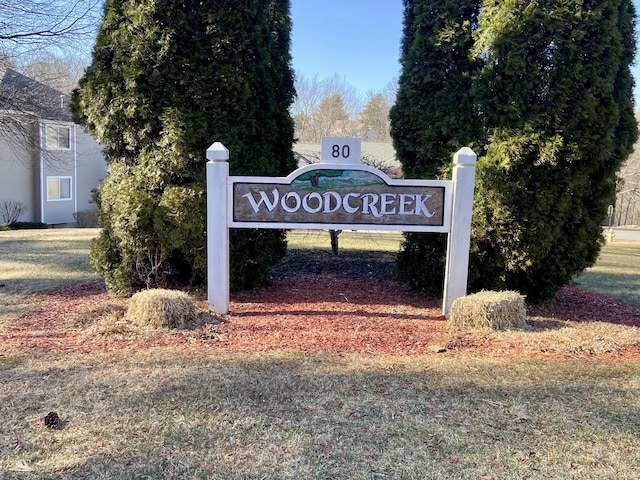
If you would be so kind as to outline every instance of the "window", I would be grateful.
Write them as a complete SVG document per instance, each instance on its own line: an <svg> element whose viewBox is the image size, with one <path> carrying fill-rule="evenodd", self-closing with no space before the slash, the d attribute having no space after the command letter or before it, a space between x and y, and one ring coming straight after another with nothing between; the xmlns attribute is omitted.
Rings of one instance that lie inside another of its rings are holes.
<svg viewBox="0 0 640 480"><path fill-rule="evenodd" d="M71 177L47 177L47 200L52 201L71 200Z"/></svg>
<svg viewBox="0 0 640 480"><path fill-rule="evenodd" d="M66 126L48 125L44 128L46 128L46 144L47 148L54 149L70 149L70 127Z"/></svg>

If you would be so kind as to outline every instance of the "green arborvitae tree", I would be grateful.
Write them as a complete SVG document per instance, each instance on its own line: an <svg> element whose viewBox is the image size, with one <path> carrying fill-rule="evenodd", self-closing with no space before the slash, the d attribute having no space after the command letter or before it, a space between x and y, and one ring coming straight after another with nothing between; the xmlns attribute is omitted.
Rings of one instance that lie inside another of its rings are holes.
<svg viewBox="0 0 640 480"><path fill-rule="evenodd" d="M397 103L391 114L392 136L407 176L437 177L458 146L471 145L479 154L473 226L470 279L472 288L517 289L534 300L552 297L563 284L595 262L602 241L601 226L609 204L613 203L616 172L632 148L637 132L632 100L633 82L629 68L634 56L635 11L631 0L504 0L456 6L438 0L405 1L405 27L403 45L403 69ZM399 269L417 287L434 293L440 290L445 241L428 242L418 235L408 235L398 258ZM478 135L478 117L484 133ZM449 31L447 26L465 25Z"/></svg>
<svg viewBox="0 0 640 480"><path fill-rule="evenodd" d="M404 30L401 61L402 69L396 102L390 111L391 135L406 178L441 178L447 175L453 154L463 146L475 147L483 135L477 109L472 96L472 81L481 63L472 57L473 33L476 27L480 0L464 0L453 2L446 0L404 0ZM434 294L441 291L444 277L444 264L447 235L406 233L397 264L400 275L415 287Z"/></svg>
<svg viewBox="0 0 640 480"><path fill-rule="evenodd" d="M510 0L484 3L476 50L485 67L476 83L479 102L490 134L486 155L479 162L472 251L472 283L474 288L515 289L535 300L550 298L573 277L595 262L602 240L601 226L614 196L616 172L630 151L637 134L632 101L632 81L629 69L634 53L634 10L630 0L592 0L587 2L571 0Z"/></svg>
<svg viewBox="0 0 640 480"><path fill-rule="evenodd" d="M87 124L97 139L105 145L110 172L99 190L98 201L102 233L92 245L90 260L95 270L105 277L109 291L118 292L166 282L201 282L206 274L205 202L205 149L216 140L224 143L230 150L230 170L233 175L285 175L296 167L292 152L293 124L288 113L294 94L289 46L290 34L289 0L246 0L241 7L233 0L180 1L160 0L107 0L91 63L74 96L73 107L76 118ZM237 231L232 234L231 275L233 289L255 285L264 280L274 255L282 253L285 244L282 231Z"/></svg>

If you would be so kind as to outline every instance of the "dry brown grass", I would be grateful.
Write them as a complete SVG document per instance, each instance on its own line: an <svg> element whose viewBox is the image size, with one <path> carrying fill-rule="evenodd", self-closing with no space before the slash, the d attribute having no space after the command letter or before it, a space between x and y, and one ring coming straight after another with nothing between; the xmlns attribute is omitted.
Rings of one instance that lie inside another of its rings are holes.
<svg viewBox="0 0 640 480"><path fill-rule="evenodd" d="M127 320L126 317L127 307L121 304L125 300L117 299L117 303L108 303L73 316L67 319L66 324L71 328L79 328L83 330L87 336L126 336L135 335L136 331L142 330L142 327Z"/></svg>
<svg viewBox="0 0 640 480"><path fill-rule="evenodd" d="M587 479L635 480L640 478L640 369L623 355L606 361L593 358L532 360L508 355L511 344L521 352L553 352L557 354L617 352L640 343L637 327L561 320L548 316L530 318L531 330L451 333L453 343L476 342L481 350L497 338L506 358L483 359L470 355L455 356L455 345L441 354L395 356L287 349L264 352L259 348L222 350L217 339L229 332L230 325L209 324L194 330L150 329L124 321L125 306L111 299L107 305L67 320L87 334L72 341L80 343L98 334L105 339L99 349L52 354L31 350L9 355L0 350L0 480L173 478L178 479L425 479ZM62 312L45 320L27 345L68 341L63 332L51 331L56 319L70 312L70 298L57 298ZM261 343L268 327L274 335L285 334L281 315L274 324L264 305L254 315L246 329L234 331L237 336L259 333ZM115 348L117 337L147 338L155 334L160 340L153 348ZM184 336L188 345L207 337L215 340L201 350L172 346L166 338ZM51 410L60 414L62 429L45 429L43 419ZM319 315L317 297L311 309L292 304L294 317ZM405 305L387 304L393 315L401 315ZM352 320L360 325L364 319L355 315ZM297 329L298 337L311 334Z"/></svg>
<svg viewBox="0 0 640 480"><path fill-rule="evenodd" d="M136 324L143 326L150 326L156 328L180 328L197 319L197 312L196 307L189 295L181 291L162 289L142 290L131 297L126 315L127 319Z"/></svg>
<svg viewBox="0 0 640 480"><path fill-rule="evenodd" d="M107 479L162 478L189 479L424 479L637 479L640 475L640 418L640 372L636 365L622 362L449 359L434 357L395 358L285 351L266 353L189 352L179 349L159 348L145 352L78 354L0 359L0 479ZM48 411L56 411L64 423L60 430L44 429L43 420Z"/></svg>
<svg viewBox="0 0 640 480"><path fill-rule="evenodd" d="M526 351L545 353L555 353L571 355L584 354L619 353L631 348L640 347L640 332L638 328L624 325L618 325L605 322L580 322L556 320L547 318L529 317L530 329L524 331L496 332L496 336L500 335L510 343Z"/></svg>
<svg viewBox="0 0 640 480"><path fill-rule="evenodd" d="M517 292L509 291L482 291L477 293L456 299L451 306L449 324L452 329L504 330L511 329L521 329L527 327L527 317L524 297Z"/></svg>

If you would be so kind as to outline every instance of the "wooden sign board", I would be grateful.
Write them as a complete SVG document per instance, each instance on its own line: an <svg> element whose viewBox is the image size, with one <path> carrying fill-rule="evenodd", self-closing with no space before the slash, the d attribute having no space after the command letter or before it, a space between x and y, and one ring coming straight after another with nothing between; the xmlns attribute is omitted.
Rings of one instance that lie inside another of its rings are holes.
<svg viewBox="0 0 640 480"><path fill-rule="evenodd" d="M230 177L229 182L230 227L249 228L370 229L448 232L451 204L450 181L393 180L377 169L364 165L354 164L345 166L320 164L305 166L285 178Z"/></svg>

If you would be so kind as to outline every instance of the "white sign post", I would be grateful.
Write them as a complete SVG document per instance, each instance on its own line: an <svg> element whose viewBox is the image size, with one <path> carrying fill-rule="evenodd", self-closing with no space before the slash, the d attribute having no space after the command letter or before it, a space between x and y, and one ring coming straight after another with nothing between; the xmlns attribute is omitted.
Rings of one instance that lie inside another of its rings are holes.
<svg viewBox="0 0 640 480"><path fill-rule="evenodd" d="M466 295L468 272L471 219L474 186L476 154L467 146L454 155L453 177L451 181L425 180L393 180L376 168L360 164L360 139L323 137L321 163L300 168L286 177L251 177L229 176L228 150L218 141L207 150L207 214L208 296L209 309L217 313L229 313L229 228L318 229L382 230L448 233L448 243L442 313L447 317L453 300Z"/></svg>
<svg viewBox="0 0 640 480"><path fill-rule="evenodd" d="M467 289L471 225L472 217L472 209L475 179L475 165L477 158L476 154L468 147L464 147L454 155L454 166L452 175L453 189L453 201L451 225L448 238L443 301L443 315L448 317L450 307L454 300L467 294Z"/></svg>
<svg viewBox="0 0 640 480"><path fill-rule="evenodd" d="M227 314L229 302L229 233L227 211L227 186L229 175L229 151L222 143L216 142L207 150L206 155L208 160L206 172L207 178L207 246L208 262L207 266L208 298L209 308L213 311Z"/></svg>

